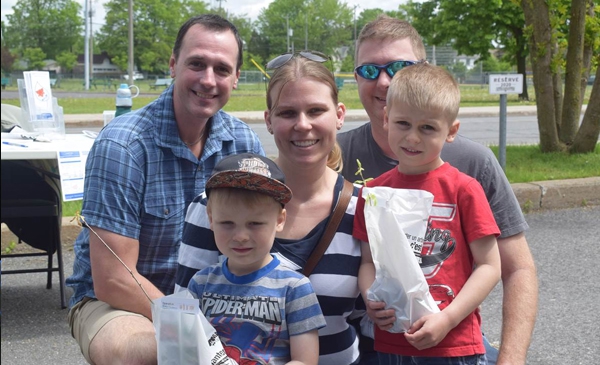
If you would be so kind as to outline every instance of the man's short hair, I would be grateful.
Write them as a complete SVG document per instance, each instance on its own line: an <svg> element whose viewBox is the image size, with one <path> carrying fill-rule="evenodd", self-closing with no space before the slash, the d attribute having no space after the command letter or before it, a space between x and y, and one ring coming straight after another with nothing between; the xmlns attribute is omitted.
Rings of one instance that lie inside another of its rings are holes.
<svg viewBox="0 0 600 365"><path fill-rule="evenodd" d="M408 38L412 46L414 53L418 60L426 60L426 51L421 37L415 28L409 22L391 17L381 13L378 17L364 26L361 31L356 42L355 61L355 66L360 66L357 64L358 56L358 52L362 43L367 40L382 40L386 39L397 40Z"/></svg>
<svg viewBox="0 0 600 365"><path fill-rule="evenodd" d="M184 38L190 28L195 25L200 25L210 31L217 32L221 32L229 30L234 34L238 47L238 57L236 67L236 72L241 69L243 62L243 43L240 35L235 25L226 19L216 14L204 14L195 16L187 20L179 29L173 49L173 53L176 61L178 59Z"/></svg>

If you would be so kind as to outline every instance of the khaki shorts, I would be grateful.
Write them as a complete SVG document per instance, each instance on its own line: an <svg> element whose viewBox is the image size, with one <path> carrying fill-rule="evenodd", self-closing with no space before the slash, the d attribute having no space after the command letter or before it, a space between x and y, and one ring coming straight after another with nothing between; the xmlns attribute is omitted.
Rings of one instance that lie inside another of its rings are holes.
<svg viewBox="0 0 600 365"><path fill-rule="evenodd" d="M89 353L90 344L98 332L111 320L117 317L124 316L143 316L139 314L116 309L104 302L93 299L85 296L81 301L74 305L70 310L68 314L68 320L72 335L79 345L82 353L87 361L91 364Z"/></svg>

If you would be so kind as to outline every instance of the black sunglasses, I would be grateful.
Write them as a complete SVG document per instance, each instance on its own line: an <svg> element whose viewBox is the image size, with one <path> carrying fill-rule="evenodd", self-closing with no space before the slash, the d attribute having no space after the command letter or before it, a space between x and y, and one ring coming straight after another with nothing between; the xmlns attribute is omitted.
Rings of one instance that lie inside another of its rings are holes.
<svg viewBox="0 0 600 365"><path fill-rule="evenodd" d="M299 55L312 61L323 63L329 60L329 57L323 53L316 51L305 50L292 53L288 53L282 54L276 57L267 63L266 68L269 69L276 69L282 66L295 56Z"/></svg>
<svg viewBox="0 0 600 365"><path fill-rule="evenodd" d="M370 64L364 64L359 66L355 68L355 72L360 76L368 80L375 80L380 76L381 71L385 71L391 78L395 75L395 73L408 66L424 62L424 60L419 61L415 61L397 60L388 63L384 65Z"/></svg>

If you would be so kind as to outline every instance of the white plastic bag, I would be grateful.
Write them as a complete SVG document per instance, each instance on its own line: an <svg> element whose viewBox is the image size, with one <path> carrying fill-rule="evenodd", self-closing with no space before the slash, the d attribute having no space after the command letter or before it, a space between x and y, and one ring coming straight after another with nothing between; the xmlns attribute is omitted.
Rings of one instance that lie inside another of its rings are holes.
<svg viewBox="0 0 600 365"><path fill-rule="evenodd" d="M203 365L227 365L231 363L224 350L222 344L216 331L208 321L200 310L198 299L193 298L190 292L186 290L153 300L152 310L153 322L155 329L158 348L158 365L182 365L186 364Z"/></svg>
<svg viewBox="0 0 600 365"><path fill-rule="evenodd" d="M366 200L364 212L369 244L376 271L375 281L366 294L369 300L386 302L386 308L395 308L397 319L389 332L406 332L416 320L426 315L439 312L437 305L430 293L428 285L419 264L421 251L427 227L427 223L433 201L433 194L423 190L399 189L387 187L363 187L362 196Z"/></svg>

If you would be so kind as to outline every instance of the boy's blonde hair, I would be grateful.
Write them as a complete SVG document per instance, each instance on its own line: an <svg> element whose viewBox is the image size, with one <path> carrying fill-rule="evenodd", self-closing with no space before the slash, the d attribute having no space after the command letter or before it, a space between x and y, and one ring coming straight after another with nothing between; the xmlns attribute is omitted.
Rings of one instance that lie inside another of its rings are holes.
<svg viewBox="0 0 600 365"><path fill-rule="evenodd" d="M391 82L388 91L386 101L386 106L388 111L397 103L402 103L407 104L422 110L431 110L443 113L449 121L455 121L458 115L460 104L460 90L458 84L452 75L443 68L429 64L424 63L410 66L403 69L396 73Z"/></svg>
<svg viewBox="0 0 600 365"><path fill-rule="evenodd" d="M399 40L408 38L412 46L413 51L418 60L426 60L426 51L421 37L415 28L407 21L394 18L381 13L378 17L364 26L361 31L356 42L355 61L355 66L360 66L357 64L358 56L358 52L362 43L367 40Z"/></svg>
<svg viewBox="0 0 600 365"><path fill-rule="evenodd" d="M267 107L269 111L273 111L278 106L280 95L271 95L276 84L281 84L279 94L287 83L299 80L303 78L309 78L325 84L330 87L332 102L336 107L339 101L338 96L338 90L333 73L322 63L310 60L300 56L293 56L290 60L280 67L275 70L269 82L267 90ZM336 142L328 157L327 166L337 172L340 172L343 166L341 149L337 142Z"/></svg>
<svg viewBox="0 0 600 365"><path fill-rule="evenodd" d="M272 197L268 195L259 192L237 188L212 188L210 192L210 197L207 202L207 212L211 213L212 206L217 205L235 202L235 204L242 204L248 207L253 207L259 204L270 202L277 206L280 213L284 207Z"/></svg>

